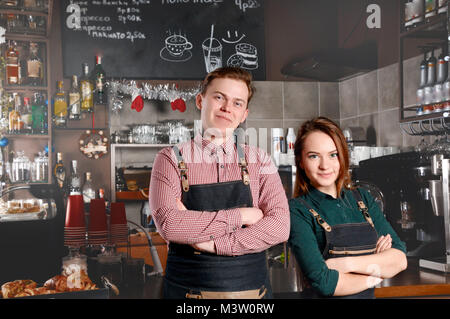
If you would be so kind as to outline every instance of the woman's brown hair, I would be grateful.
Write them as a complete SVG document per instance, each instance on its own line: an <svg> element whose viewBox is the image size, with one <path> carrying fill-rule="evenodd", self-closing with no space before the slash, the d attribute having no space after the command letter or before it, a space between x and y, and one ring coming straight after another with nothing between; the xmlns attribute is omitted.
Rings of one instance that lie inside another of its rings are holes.
<svg viewBox="0 0 450 319"><path fill-rule="evenodd" d="M339 175L336 181L337 195L339 197L342 189L345 188L351 189L351 179L349 169L349 153L346 140L340 127L333 121L325 117L317 117L304 123L303 123L298 132L294 147L295 160L297 171L294 189L294 198L308 193L310 184L309 180L301 166L302 151L304 147L304 142L310 133L319 131L324 133L331 137L335 144L337 149L340 166L340 170Z"/></svg>

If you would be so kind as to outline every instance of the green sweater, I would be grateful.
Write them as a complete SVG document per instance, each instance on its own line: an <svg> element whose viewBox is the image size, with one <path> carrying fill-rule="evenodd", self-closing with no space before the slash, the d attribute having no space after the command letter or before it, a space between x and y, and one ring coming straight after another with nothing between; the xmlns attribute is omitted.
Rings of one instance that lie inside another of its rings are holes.
<svg viewBox="0 0 450 319"><path fill-rule="evenodd" d="M325 296L332 296L336 288L338 280L338 271L334 270L328 268L322 255L326 242L324 229L318 224L313 216L297 197L289 201L291 221L291 226L289 242L292 251L302 271L303 275L307 277L312 287L321 294ZM310 192L300 197L304 200L309 203L331 227L337 224L366 222L365 218L359 209L355 198L350 190L343 190L340 198L336 199L310 186ZM362 198L369 210L369 213L374 223L378 236L390 234L392 238L392 247L400 250L406 253L406 245L400 239L384 216L375 200L366 190L360 189Z"/></svg>

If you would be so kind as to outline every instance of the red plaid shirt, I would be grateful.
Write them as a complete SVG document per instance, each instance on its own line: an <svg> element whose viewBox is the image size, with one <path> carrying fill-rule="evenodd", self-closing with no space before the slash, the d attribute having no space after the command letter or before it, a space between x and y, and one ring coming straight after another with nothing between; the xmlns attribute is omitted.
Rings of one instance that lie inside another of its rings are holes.
<svg viewBox="0 0 450 319"><path fill-rule="evenodd" d="M258 223L242 229L241 215L239 209L227 209L214 212L186 210L178 210L175 199L181 199L182 194L180 173L176 156L170 147L162 150L158 153L153 164L150 188L149 204L155 224L159 233L166 241L183 244L193 244L213 240L215 244L217 254L231 256L259 252L277 244L288 240L290 228L290 222L288 202L278 172L269 155L258 148L247 145L243 146L250 176L250 185L253 201L253 206L262 210L264 216ZM205 184L232 181L241 179L241 170L238 164L238 157L233 138L219 146L197 135L194 139L188 142L178 145L188 169L187 173L189 185Z"/></svg>

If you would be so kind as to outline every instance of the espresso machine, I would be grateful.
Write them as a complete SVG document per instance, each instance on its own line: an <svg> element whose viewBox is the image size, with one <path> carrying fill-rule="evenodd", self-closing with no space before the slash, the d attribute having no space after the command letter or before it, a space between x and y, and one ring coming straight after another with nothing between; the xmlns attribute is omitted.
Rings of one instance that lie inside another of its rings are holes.
<svg viewBox="0 0 450 319"><path fill-rule="evenodd" d="M443 180L440 170L440 176L433 174L432 163L432 155L420 152L403 152L405 153L392 154L360 161L358 167L353 168L352 173L353 180L358 183L370 183L379 188L384 197L385 206L383 211L385 216L402 241L406 244L408 257L425 258L431 258L445 255L446 247L450 250L450 245L446 246L445 233L445 225L449 226L444 213L447 208L441 207L437 212L435 207L438 200L435 196L438 182Z"/></svg>
<svg viewBox="0 0 450 319"><path fill-rule="evenodd" d="M426 258L420 258L419 263L420 267L431 269L443 272L450 272L450 194L449 190L450 158L440 154L436 154L432 156L431 163L431 174L432 178L429 182L430 196L434 215L442 218L444 229L443 233L444 237L445 251L441 252L441 254Z"/></svg>

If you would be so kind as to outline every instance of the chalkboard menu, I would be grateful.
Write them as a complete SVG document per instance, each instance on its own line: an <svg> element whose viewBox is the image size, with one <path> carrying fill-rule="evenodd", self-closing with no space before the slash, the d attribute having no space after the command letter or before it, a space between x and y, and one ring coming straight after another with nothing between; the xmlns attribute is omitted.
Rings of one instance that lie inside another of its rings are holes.
<svg viewBox="0 0 450 319"><path fill-rule="evenodd" d="M264 29L264 9L263 0L88 0L83 1L69 0L62 0L61 5L62 42L64 71L64 77L81 74L81 65L85 62L89 64L91 71L94 65L96 55L102 55L102 65L108 77L119 79L176 79L200 80L210 71L220 66L238 66L251 72L255 80L265 80Z"/></svg>

